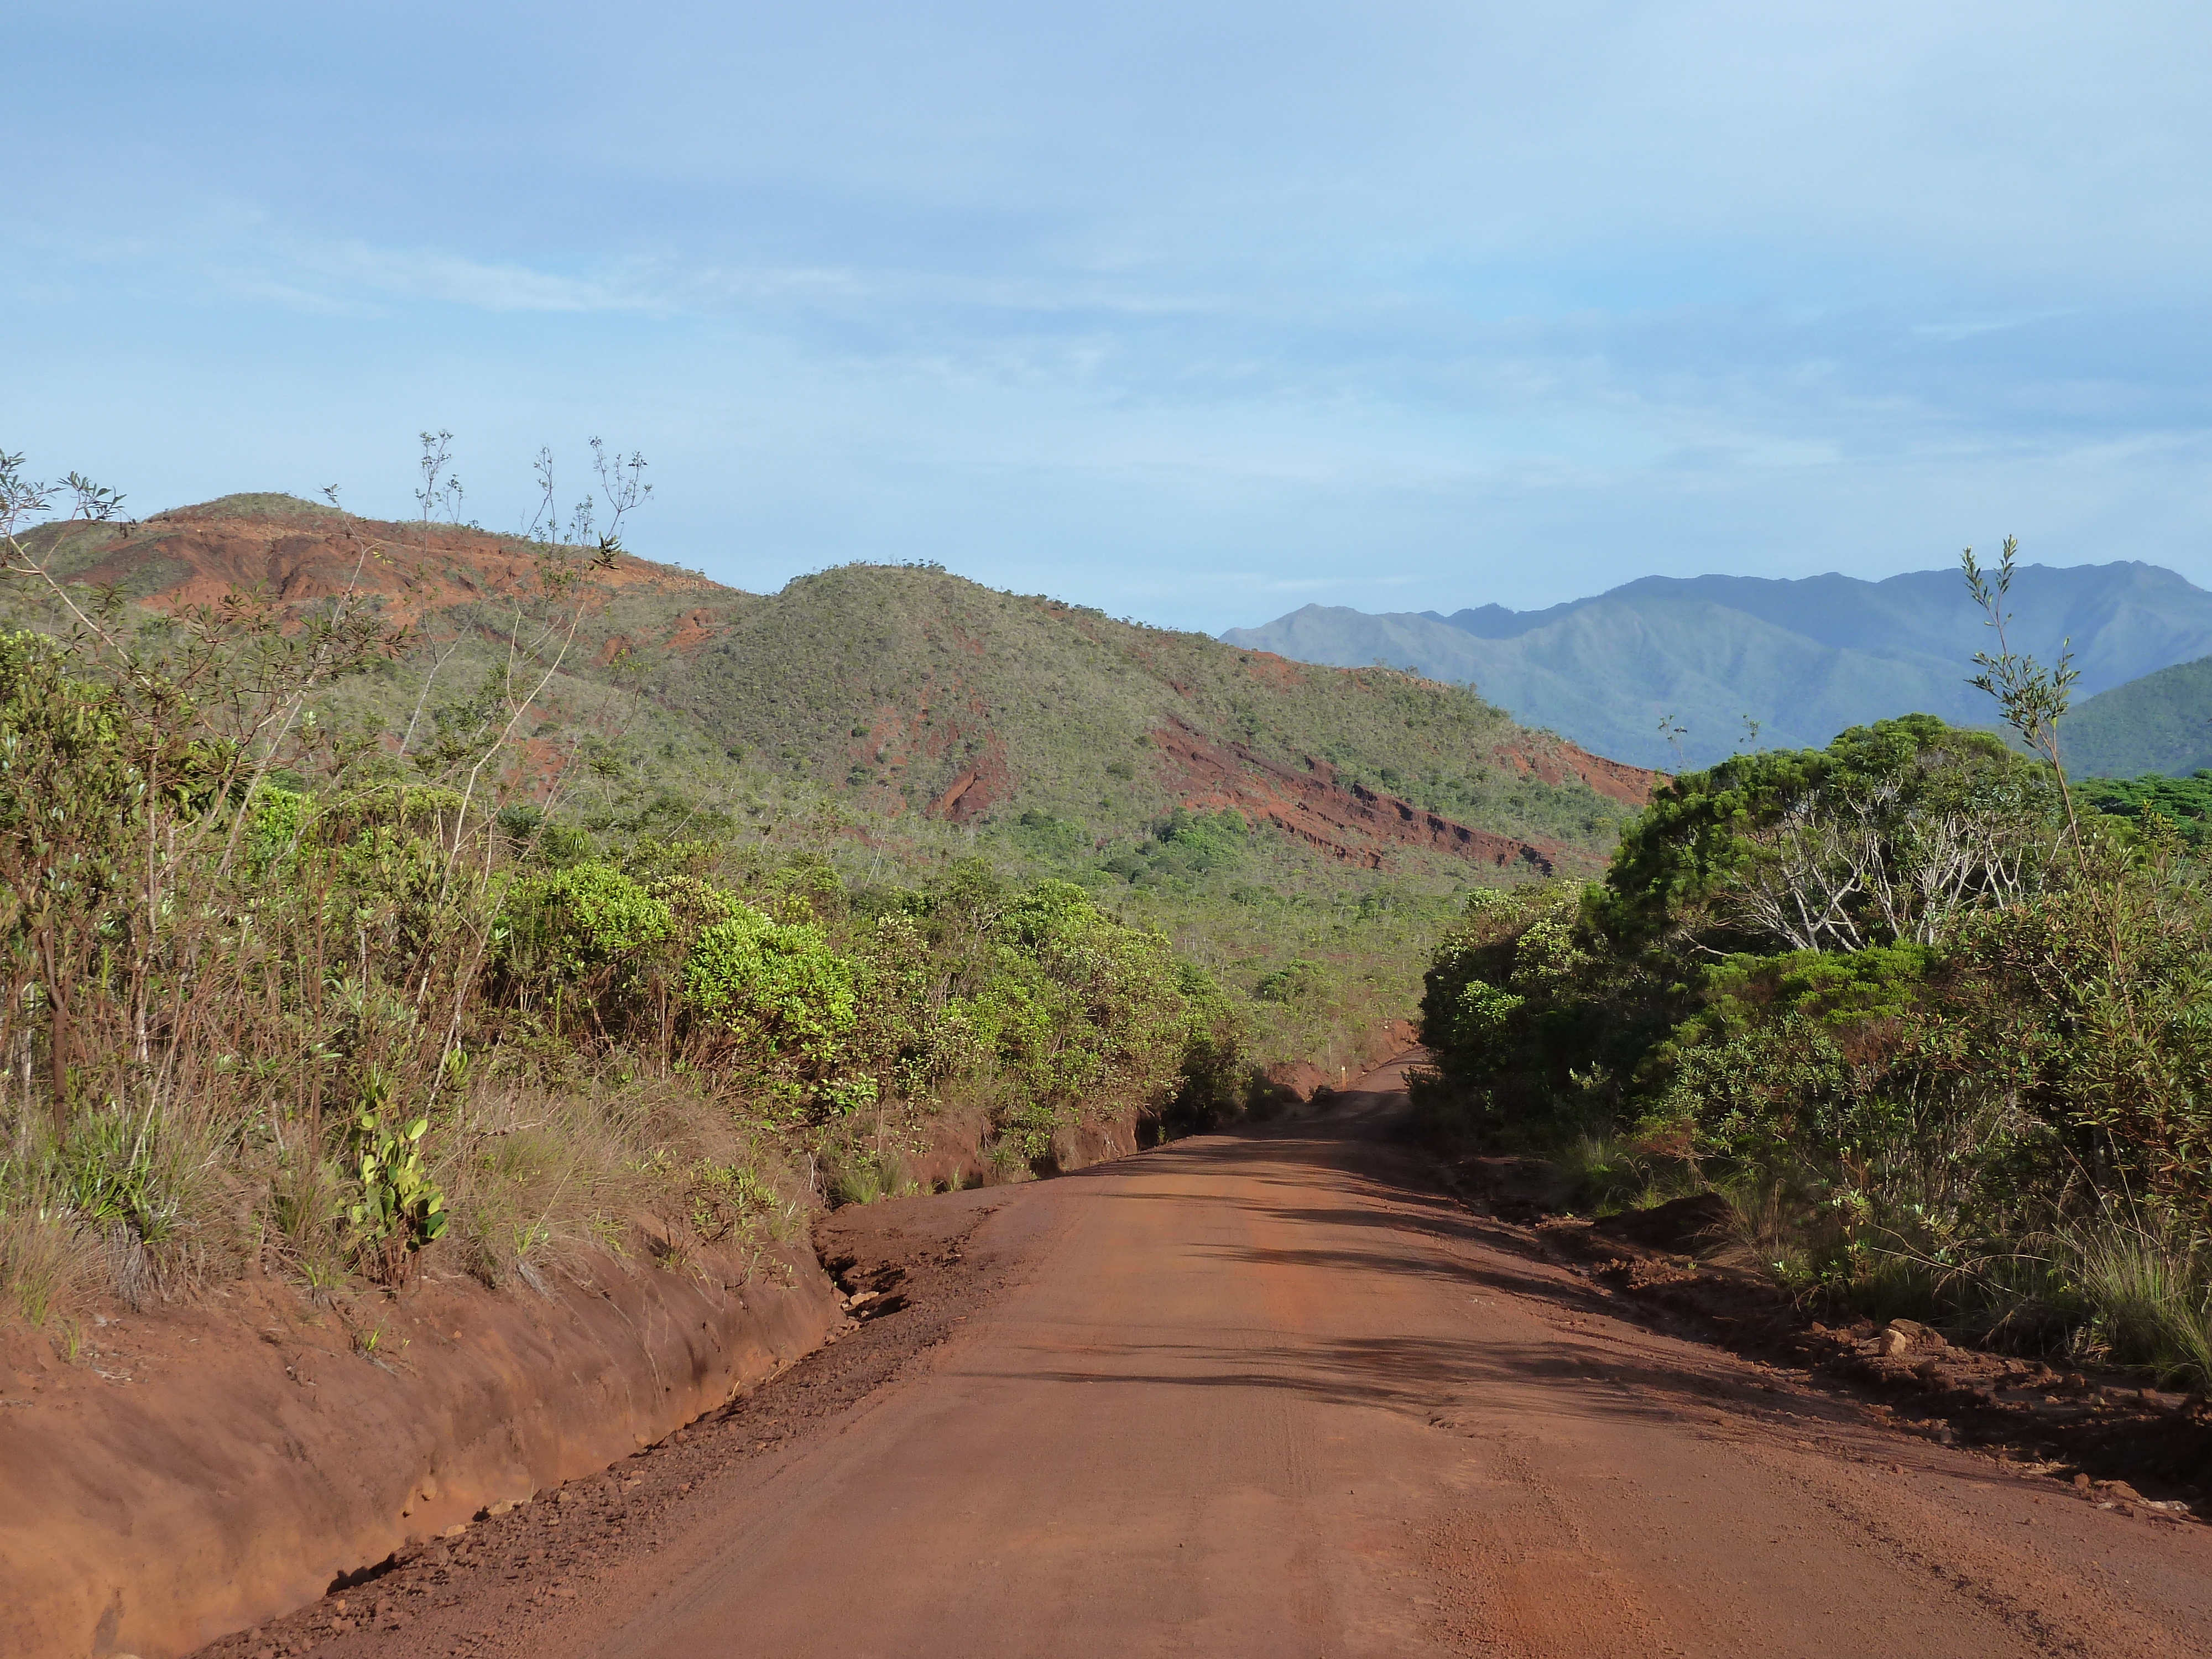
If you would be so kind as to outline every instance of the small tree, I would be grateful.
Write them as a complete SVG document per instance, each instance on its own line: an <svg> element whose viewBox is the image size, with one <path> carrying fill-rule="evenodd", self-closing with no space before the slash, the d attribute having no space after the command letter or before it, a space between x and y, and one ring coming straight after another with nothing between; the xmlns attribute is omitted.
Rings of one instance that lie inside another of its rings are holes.
<svg viewBox="0 0 2212 1659"><path fill-rule="evenodd" d="M2058 726L2069 709L2072 690L2081 676L2073 665L2069 638L2063 641L2055 665L2046 669L2034 658L2011 649L2007 631L2012 617L2002 608L2016 571L2017 538L2008 536L1994 573L1983 570L1971 546L1962 550L1962 568L1969 590L1996 635L1997 651L1976 653L1973 660L1982 671L1967 682L1994 697L2008 723L2027 747L2050 764L2058 786L2070 838L2078 858L2084 854L2081 827L2060 751Z"/></svg>

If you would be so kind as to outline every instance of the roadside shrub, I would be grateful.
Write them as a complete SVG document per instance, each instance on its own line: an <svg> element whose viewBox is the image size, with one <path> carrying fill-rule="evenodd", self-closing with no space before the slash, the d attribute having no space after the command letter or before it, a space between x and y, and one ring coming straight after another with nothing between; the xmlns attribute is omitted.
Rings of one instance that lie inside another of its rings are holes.
<svg viewBox="0 0 2212 1659"><path fill-rule="evenodd" d="M577 738L569 755L605 789L589 813L565 807L543 750L563 729L532 706L566 658L589 599L580 574L619 552L540 545L535 586L503 596L507 648L465 684L439 679L450 652L426 653L411 708L382 729L363 690L418 646L349 593L283 609L255 594L163 617L55 579L14 532L38 493L0 455L0 531L9 572L32 586L67 637L0 632L0 1294L33 1322L100 1290L137 1305L260 1263L334 1304L374 1283L398 1290L428 1261L454 1260L489 1283L539 1285L608 1259L641 1218L670 1264L711 1245L751 1250L798 1224L800 1164L899 1187L896 1146L943 1099L981 1104L1002 1145L1038 1148L1089 1115L1182 1112L1194 1123L1235 1111L1250 1067L1240 1011L1153 929L1124 922L1066 882L1012 887L980 857L932 864L926 886L848 883L836 860L846 825L816 801L775 792L716 805L655 783L617 739ZM1243 819L1182 813L1147 840L1147 863L1181 880L1243 855ZM1086 865L1088 831L1052 819L1028 830ZM878 1145L847 1158L866 1125Z"/></svg>
<svg viewBox="0 0 2212 1659"><path fill-rule="evenodd" d="M845 1056L845 1046L858 1024L858 971L854 961L832 951L821 930L810 923L781 923L741 905L728 918L700 930L684 967L684 995L711 1043L741 1043L781 1076L823 1080Z"/></svg>
<svg viewBox="0 0 2212 1659"><path fill-rule="evenodd" d="M2154 820L2120 840L2075 835L2058 774L1987 738L1917 716L1844 734L1826 751L1747 757L1677 781L1628 831L1602 883L1478 895L1439 944L1426 975L1422 1028L1435 1060L1416 1089L1428 1121L1449 1136L1549 1157L1575 1203L1598 1208L1650 1192L1720 1188L1736 1206L1741 1259L1820 1305L1915 1316L2033 1348L2091 1351L2192 1376L2205 1316L2212 1175L2212 901L2187 846ZM2158 1215L2156 1228L2114 1217Z"/></svg>

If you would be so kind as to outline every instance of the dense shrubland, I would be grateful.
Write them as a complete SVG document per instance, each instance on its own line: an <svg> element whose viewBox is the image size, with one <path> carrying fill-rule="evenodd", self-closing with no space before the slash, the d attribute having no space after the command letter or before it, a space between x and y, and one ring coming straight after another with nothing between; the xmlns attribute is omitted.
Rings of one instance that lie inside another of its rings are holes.
<svg viewBox="0 0 2212 1659"><path fill-rule="evenodd" d="M610 537L593 553L547 541L534 592L511 597L503 661L456 693L424 689L403 729L333 720L331 692L416 648L343 598L301 625L247 598L163 619L103 593L43 583L58 628L0 638L0 1306L44 1323L88 1294L112 1292L136 1304L258 1268L340 1299L363 1283L403 1284L430 1257L499 1285L643 1248L680 1267L689 1252L787 1237L811 1202L897 1190L934 1114L961 1112L1009 1177L1050 1164L1077 1123L1121 1115L1195 1123L1241 1104L1251 1070L1237 1012L1205 971L1066 881L1008 882L981 859L940 861L921 880L854 882L826 857L836 825L794 842L693 804L588 818L564 811L527 743L538 696L575 636L582 569L619 551ZM15 580L45 582L8 526ZM43 502L11 474L13 508Z"/></svg>
<svg viewBox="0 0 2212 1659"><path fill-rule="evenodd" d="M1502 834L1547 838L1601 855L1627 811L1576 781L1550 786L1501 759L1499 744L1539 755L1556 740L1529 732L1470 690L1388 669L1334 670L1285 665L1200 635L1148 628L1049 599L991 592L933 568L852 564L799 578L775 596L731 596L728 629L696 655L651 655L651 683L660 695L756 755L863 799L888 799L896 790L917 809L1000 741L1025 808L1041 811L1120 844L1129 827L1173 810L1176 796L1157 781L1156 733L1181 724L1297 769L1312 757L1340 775Z"/></svg>
<svg viewBox="0 0 2212 1659"><path fill-rule="evenodd" d="M2185 778L2152 774L2131 778L2091 779L2080 790L2085 804L2106 815L2141 820L2151 813L2166 818L2192 848L2201 848L2212 823L2212 770L2199 769Z"/></svg>
<svg viewBox="0 0 2212 1659"><path fill-rule="evenodd" d="M2030 1348L2100 1353L2212 1382L2212 900L2194 850L2148 800L2130 817L2080 813L2048 738L2063 709L2065 682L2001 655L1988 665L2008 714L2040 757L1921 715L1845 732L1825 750L1752 754L1676 780L1628 830L1602 882L1478 896L1434 956L1423 1005L1436 1062L1420 1096L1439 1125L1472 1143L1536 1152L1560 1166L1577 1206L1607 1210L1715 1187L1729 1194L1765 1269L1820 1306L1917 1316Z"/></svg>

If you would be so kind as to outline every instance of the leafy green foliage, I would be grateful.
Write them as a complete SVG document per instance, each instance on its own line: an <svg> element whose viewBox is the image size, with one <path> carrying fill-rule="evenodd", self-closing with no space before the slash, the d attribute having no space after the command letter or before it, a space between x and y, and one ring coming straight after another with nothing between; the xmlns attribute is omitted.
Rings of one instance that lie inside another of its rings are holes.
<svg viewBox="0 0 2212 1659"><path fill-rule="evenodd" d="M1254 987L1254 996L1262 1002L1290 1004L1313 990L1322 974L1319 964L1306 957L1292 957L1260 977Z"/></svg>
<svg viewBox="0 0 2212 1659"><path fill-rule="evenodd" d="M420 1144L430 1124L428 1117L418 1117L403 1126L386 1126L373 1106L362 1110L353 1126L355 1166L361 1197L348 1211L348 1218L377 1267L378 1276L394 1282L404 1277L405 1259L444 1235L448 1220L444 1194L425 1168Z"/></svg>
<svg viewBox="0 0 2212 1659"><path fill-rule="evenodd" d="M2086 805L2100 813L2140 823L2154 816L2167 820L2191 848L2199 850L2212 830L2212 769L2198 769L2185 779L2152 774L2133 778L2092 778L2081 784L2079 792Z"/></svg>
<svg viewBox="0 0 2212 1659"><path fill-rule="evenodd" d="M741 904L730 917L700 932L684 965L684 993L691 1007L707 1022L749 1036L769 1054L817 1066L834 1066L857 1023L859 970L855 963L832 952L820 928L804 923L781 924Z"/></svg>
<svg viewBox="0 0 2212 1659"><path fill-rule="evenodd" d="M1678 927L1698 931L1709 945L1831 949L1939 938L1976 906L2016 898L2033 888L2048 853L2055 796L2049 774L1985 732L1958 731L1918 714L1845 732L1823 750L1763 751L1674 780L1624 834L1600 900L1601 926L1624 939L1650 940Z"/></svg>
<svg viewBox="0 0 2212 1659"><path fill-rule="evenodd" d="M504 952L519 970L572 980L669 937L673 925L670 907L620 870L591 861L550 872L526 874L510 890L502 909Z"/></svg>
<svg viewBox="0 0 2212 1659"><path fill-rule="evenodd" d="M1580 1170L1585 1201L1618 1201L1620 1171L1661 1190L1720 1186L1759 1216L1767 1267L1794 1289L1847 1305L1949 1319L2028 1343L2099 1344L2162 1364L2188 1322L2121 1308L2118 1286L2164 1272L2192 1284L2212 1190L2212 900L2182 840L2154 817L2138 835L2073 841L2056 778L1985 738L1917 717L1845 734L1826 750L1747 757L1677 781L1627 832L1604 883L1477 895L1442 940L1427 972L1422 1025L1436 1063L1418 1092L1437 1123L1455 1133L1544 1152ZM1829 923L1794 933L1778 894Z"/></svg>

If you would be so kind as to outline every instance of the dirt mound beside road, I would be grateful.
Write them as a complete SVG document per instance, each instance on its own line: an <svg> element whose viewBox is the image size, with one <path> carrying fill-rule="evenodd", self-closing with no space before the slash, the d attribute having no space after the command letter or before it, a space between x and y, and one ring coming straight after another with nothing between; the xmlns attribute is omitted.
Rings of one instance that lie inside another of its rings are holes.
<svg viewBox="0 0 2212 1659"><path fill-rule="evenodd" d="M549 1297L495 1294L463 1278L435 1281L347 1319L305 1304L287 1286L246 1280L199 1309L105 1320L85 1333L72 1364L44 1334L14 1325L0 1342L0 1652L12 1656L128 1654L163 1659L319 1596L336 1581L480 1514L629 1455L813 1348L841 1318L835 1291L811 1254L802 1250L760 1264L707 1260L696 1275L609 1266L593 1284L559 1284Z"/></svg>

